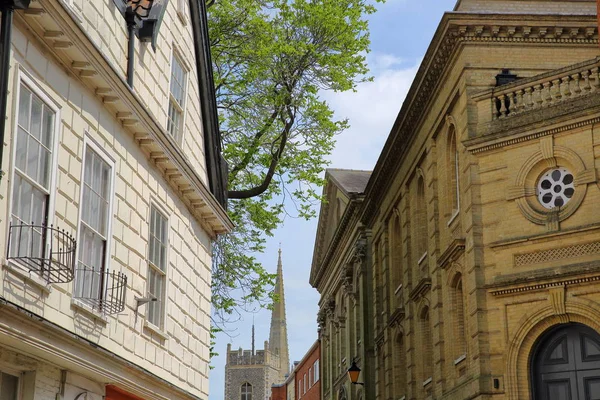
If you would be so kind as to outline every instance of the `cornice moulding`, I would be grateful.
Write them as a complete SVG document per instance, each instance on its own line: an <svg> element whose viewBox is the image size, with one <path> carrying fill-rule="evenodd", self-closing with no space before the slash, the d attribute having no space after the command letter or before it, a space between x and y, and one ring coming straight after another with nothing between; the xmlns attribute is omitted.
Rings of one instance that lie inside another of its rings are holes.
<svg viewBox="0 0 600 400"><path fill-rule="evenodd" d="M29 356L40 359L40 355L31 352L43 352L45 362L52 362L52 358L60 360L63 366L84 370L86 376L104 377L103 380L117 385L130 392L151 400L159 400L172 397L195 400L200 398L117 354L111 352L100 345L55 324L36 314L6 300L2 299L0 303L0 333L11 343L4 343L14 350L20 351Z"/></svg>
<svg viewBox="0 0 600 400"><path fill-rule="evenodd" d="M541 43L580 43L584 45L597 46L598 39L596 15L577 15L573 16L557 15L511 14L475 14L454 12L444 14L393 126L365 190L366 201L363 206L361 220L367 227L371 226L386 189L405 157L407 149L411 146L412 140L419 131L423 118L428 112L434 98L433 94L445 76L448 65L459 47L468 42L484 41L503 44L508 42L537 44ZM544 23L551 22L544 33ZM565 26L562 30L555 25Z"/></svg>
<svg viewBox="0 0 600 400"><path fill-rule="evenodd" d="M130 89L120 71L108 60L61 2L45 0L39 0L41 15L33 18L25 14L16 13L17 21L28 29L53 57L59 63L76 79L98 97L105 104L105 108L121 121L123 129L129 131L147 157L163 175L166 182L170 185L204 229L212 236L230 231L234 226L227 214L195 171L180 149L162 128L154 115L150 113L137 93ZM58 48L52 45L53 38L44 36L45 31L62 32L62 37L68 38L70 42L69 48ZM85 64L85 70L96 73L81 75L81 58ZM129 113L127 118L122 117L124 112ZM181 186L187 190L182 193Z"/></svg>
<svg viewBox="0 0 600 400"><path fill-rule="evenodd" d="M332 259L344 250L338 245L343 242L342 238L346 239L353 233L353 229L346 229L346 227L355 225L359 222L357 213L355 212L359 207L363 200L363 196L358 196L355 198L350 200L331 240L322 259L313 265L309 282L313 287L317 288L320 284L326 270L330 269Z"/></svg>

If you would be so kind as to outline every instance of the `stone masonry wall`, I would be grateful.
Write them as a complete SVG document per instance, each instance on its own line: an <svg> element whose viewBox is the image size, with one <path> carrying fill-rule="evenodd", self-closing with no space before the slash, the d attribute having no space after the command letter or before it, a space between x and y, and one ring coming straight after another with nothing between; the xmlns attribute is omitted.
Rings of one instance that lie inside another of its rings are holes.
<svg viewBox="0 0 600 400"><path fill-rule="evenodd" d="M135 49L134 80L134 89L150 111L165 129L167 125L167 114L169 97L170 68L172 54L174 50L182 62L188 76L184 123L184 135L181 147L185 155L192 163L196 171L204 180L206 174L199 97L195 64L194 41L190 20L188 0L178 1L167 1L167 7L158 36L156 53L148 43L140 43L136 38ZM75 22L95 44L121 77L125 80L127 61L127 34L125 21L112 0L93 1L85 0L58 0L59 4L71 12Z"/></svg>
<svg viewBox="0 0 600 400"><path fill-rule="evenodd" d="M13 127L16 102L15 95L20 76L27 76L32 83L32 89L47 96L59 109L59 128L55 135L57 153L53 161L56 184L51 190L51 207L49 214L55 224L77 237L84 147L84 140L96 143L114 163L114 196L112 200L109 269L123 272L129 278L125 311L117 315L102 316L72 304L73 283L43 286L15 268L3 268L2 296L7 299L121 356L173 384L198 396L208 396L209 329L210 323L210 238L170 186L151 163L131 136L95 95L83 87L79 80L67 74L25 29L18 23L13 32L13 57L11 61L10 91L7 128ZM145 297L147 292L149 211L151 204L156 204L169 219L169 238L166 292L166 317L160 331L146 325L146 305L136 309L135 297ZM13 179L11 166L1 184L0 243L6 244L7 220ZM154 107L166 108L165 99L158 95L141 96L155 102ZM11 160L14 144L11 134L7 134L5 158ZM166 87L165 77L159 78L158 88ZM165 20L161 31L166 32L171 21ZM99 3L85 1L86 8ZM94 16L89 23L99 22ZM166 63L160 70L169 70ZM7 254L1 245L0 254ZM106 0L104 6L113 1Z"/></svg>

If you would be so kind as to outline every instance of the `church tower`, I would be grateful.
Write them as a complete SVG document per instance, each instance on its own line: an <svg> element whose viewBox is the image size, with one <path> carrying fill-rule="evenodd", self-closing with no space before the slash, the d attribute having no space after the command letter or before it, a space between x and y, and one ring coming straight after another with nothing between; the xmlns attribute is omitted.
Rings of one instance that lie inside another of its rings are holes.
<svg viewBox="0 0 600 400"><path fill-rule="evenodd" d="M248 398L255 400L268 400L271 394L271 385L283 383L289 371L289 360L286 319L283 274L282 268L281 249L279 249L276 280L274 290L278 301L274 303L272 312L269 341L264 341L264 350L255 350L254 323L252 327L252 341L251 350L232 350L231 344L227 345L225 373L225 400L236 400Z"/></svg>
<svg viewBox="0 0 600 400"><path fill-rule="evenodd" d="M285 380L285 375L289 373L289 361L286 318L284 290L282 265L281 254L281 247L279 251L276 282L274 290L278 301L274 303L274 307L272 311L269 342L269 350L273 353L279 355L280 365L280 373L279 381L282 382Z"/></svg>

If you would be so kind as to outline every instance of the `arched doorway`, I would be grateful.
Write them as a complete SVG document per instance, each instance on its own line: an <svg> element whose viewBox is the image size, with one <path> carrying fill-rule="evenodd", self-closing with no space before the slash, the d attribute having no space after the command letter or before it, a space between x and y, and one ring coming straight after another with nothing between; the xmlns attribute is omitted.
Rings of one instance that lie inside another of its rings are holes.
<svg viewBox="0 0 600 400"><path fill-rule="evenodd" d="M600 400L600 334L585 325L572 323L560 325L546 332L540 339L534 349L531 365L533 400Z"/></svg>

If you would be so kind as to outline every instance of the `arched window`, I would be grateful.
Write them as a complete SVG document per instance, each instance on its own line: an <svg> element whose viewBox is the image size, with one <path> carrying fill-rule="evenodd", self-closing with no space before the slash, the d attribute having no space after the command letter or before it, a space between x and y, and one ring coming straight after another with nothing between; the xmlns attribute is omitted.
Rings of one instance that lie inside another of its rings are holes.
<svg viewBox="0 0 600 400"><path fill-rule="evenodd" d="M402 282L403 277L402 260L402 245L401 226L401 222L399 213L396 214L392 221L391 238L392 252L391 250L392 258L392 285L391 290L395 292L398 296L398 290Z"/></svg>
<svg viewBox="0 0 600 400"><path fill-rule="evenodd" d="M459 155L457 149L456 134L454 126L451 126L448 135L447 150L446 154L447 158L447 182L448 186L447 195L449 200L451 200L451 210L452 214L456 213L459 208L459 166L458 159Z"/></svg>
<svg viewBox="0 0 600 400"><path fill-rule="evenodd" d="M454 311L454 321L453 325L454 331L454 338L453 342L454 350L454 355L455 361L466 354L465 318L464 296L462 279L462 275L460 273L453 279L452 290L452 300Z"/></svg>
<svg viewBox="0 0 600 400"><path fill-rule="evenodd" d="M419 176L417 183L417 191L415 212L416 210L415 221L416 225L415 230L416 234L417 254L420 273L415 276L426 277L428 272L426 259L427 245L427 214L425 194L425 185L423 177Z"/></svg>
<svg viewBox="0 0 600 400"><path fill-rule="evenodd" d="M246 382L241 386L241 400L252 400L252 386L250 383Z"/></svg>
<svg viewBox="0 0 600 400"><path fill-rule="evenodd" d="M429 307L426 306L421 310L420 317L421 345L421 355L422 369L421 367L423 384L432 378L433 366L433 359L432 355L433 351L432 338L430 323Z"/></svg>
<svg viewBox="0 0 600 400"><path fill-rule="evenodd" d="M396 338L396 340L394 343L394 368L393 372L394 374L394 391L398 396L400 398L407 393L406 380L407 369L406 366L406 353L403 334L399 334Z"/></svg>

